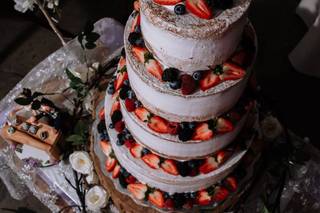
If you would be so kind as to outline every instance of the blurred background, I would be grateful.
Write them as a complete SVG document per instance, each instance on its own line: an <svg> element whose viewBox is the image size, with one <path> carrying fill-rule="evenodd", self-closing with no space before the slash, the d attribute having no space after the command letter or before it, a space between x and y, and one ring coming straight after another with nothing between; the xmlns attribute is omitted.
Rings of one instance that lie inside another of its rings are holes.
<svg viewBox="0 0 320 213"><path fill-rule="evenodd" d="M320 134L318 133L320 117L320 104L319 100L320 84L320 79L309 77L294 71L288 60L288 55L306 32L307 28L303 22L294 12L300 0L253 0L249 16L257 32L259 43L259 52L255 70L262 93L282 123L302 137L308 137L315 146L320 147ZM0 98L3 98L10 89L29 72L29 70L62 45L47 23L45 19L39 11L20 13L14 9L14 0L2 0L0 10ZM61 9L58 27L66 38L74 38L82 29L88 21L96 21L104 17L112 17L124 25L132 10L132 1L124 0L60 0ZM27 207L35 212L47 212L46 208L32 196L22 201L16 201L11 199L5 189L0 182L0 208L9 208L16 209L20 206Z"/></svg>

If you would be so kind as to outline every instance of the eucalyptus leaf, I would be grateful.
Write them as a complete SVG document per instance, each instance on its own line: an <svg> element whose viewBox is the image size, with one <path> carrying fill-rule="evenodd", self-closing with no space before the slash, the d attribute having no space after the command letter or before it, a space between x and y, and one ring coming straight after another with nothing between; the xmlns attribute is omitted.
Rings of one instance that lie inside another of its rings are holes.
<svg viewBox="0 0 320 213"><path fill-rule="evenodd" d="M89 42L85 44L86 49L94 49L96 46L96 44L94 43Z"/></svg>
<svg viewBox="0 0 320 213"><path fill-rule="evenodd" d="M72 143L76 142L80 142L83 141L83 137L82 136L77 134L72 134L74 135L71 135L68 137L66 139L67 142L72 142Z"/></svg>
<svg viewBox="0 0 320 213"><path fill-rule="evenodd" d="M15 101L15 102L20 105L25 106L29 105L32 101L33 100L29 98L19 97L13 100Z"/></svg>
<svg viewBox="0 0 320 213"><path fill-rule="evenodd" d="M76 141L72 142L72 144L73 146L82 145L86 144L86 140L81 140L83 141Z"/></svg>
<svg viewBox="0 0 320 213"><path fill-rule="evenodd" d="M78 84L83 84L82 80L78 77L73 74L67 67L66 70L65 70L68 77L70 81L75 83Z"/></svg>
<svg viewBox="0 0 320 213"><path fill-rule="evenodd" d="M87 35L86 36L86 41L92 43L96 42L99 38L101 36L99 34L95 32L92 32Z"/></svg>
<svg viewBox="0 0 320 213"><path fill-rule="evenodd" d="M89 132L88 131L88 124L81 120L80 121L79 120L75 126L74 131L74 132L79 135L83 135L81 134Z"/></svg>
<svg viewBox="0 0 320 213"><path fill-rule="evenodd" d="M31 109L36 110L38 110L41 106L41 102L38 100L34 100L31 105Z"/></svg>

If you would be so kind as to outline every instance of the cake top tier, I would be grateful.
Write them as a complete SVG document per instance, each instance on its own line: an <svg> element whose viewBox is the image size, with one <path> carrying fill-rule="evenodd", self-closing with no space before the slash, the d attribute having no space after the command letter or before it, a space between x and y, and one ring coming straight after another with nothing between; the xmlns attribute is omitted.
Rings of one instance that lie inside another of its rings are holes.
<svg viewBox="0 0 320 213"><path fill-rule="evenodd" d="M213 14L212 18L208 19L200 18L193 13L188 12L183 15L177 15L174 11L174 6L168 6L162 5L155 3L155 0L140 0L141 4L141 10L151 23L163 29L184 37L197 38L203 38L211 36L218 37L224 34L230 26L246 14L246 12L250 6L251 0L234 0L231 8L223 10L213 8ZM191 2L200 2L206 0L187 0L186 3ZM185 1L181 1L182 3Z"/></svg>

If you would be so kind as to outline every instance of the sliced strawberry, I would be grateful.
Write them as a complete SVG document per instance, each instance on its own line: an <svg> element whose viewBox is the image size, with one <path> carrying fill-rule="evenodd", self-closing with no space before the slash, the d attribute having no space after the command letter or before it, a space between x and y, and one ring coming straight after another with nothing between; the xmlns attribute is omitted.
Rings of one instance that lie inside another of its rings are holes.
<svg viewBox="0 0 320 213"><path fill-rule="evenodd" d="M188 95L194 93L197 87L196 82L193 78L193 77L187 74L183 74L185 75L181 75L180 80L181 78L181 91L183 95Z"/></svg>
<svg viewBox="0 0 320 213"><path fill-rule="evenodd" d="M178 133L179 125L178 123L174 122L168 122L168 133L174 135L176 135Z"/></svg>
<svg viewBox="0 0 320 213"><path fill-rule="evenodd" d="M119 177L120 171L121 168L119 164L117 164L113 170L112 177L113 179L114 177L114 179Z"/></svg>
<svg viewBox="0 0 320 213"><path fill-rule="evenodd" d="M156 3L162 5L175 5L183 1L184 0L152 0Z"/></svg>
<svg viewBox="0 0 320 213"><path fill-rule="evenodd" d="M163 133L163 134L171 132L172 130L169 126L169 122L166 120L158 116L153 116L149 119L148 124L149 128L159 133Z"/></svg>
<svg viewBox="0 0 320 213"><path fill-rule="evenodd" d="M206 0L186 0L186 9L193 14L198 17L204 19L210 19L213 17L213 13L212 13L211 9L207 3Z"/></svg>
<svg viewBox="0 0 320 213"><path fill-rule="evenodd" d="M231 132L234 128L232 123L228 120L223 118L220 118L217 120L216 131L221 134L224 133Z"/></svg>
<svg viewBox="0 0 320 213"><path fill-rule="evenodd" d="M157 60L153 59L149 59L145 61L145 66L147 71L156 78L161 81L162 81L162 78L163 70L160 64Z"/></svg>
<svg viewBox="0 0 320 213"><path fill-rule="evenodd" d="M131 149L135 144L135 143L134 139L127 139L126 141L125 139L124 145L129 149Z"/></svg>
<svg viewBox="0 0 320 213"><path fill-rule="evenodd" d="M136 0L135 2L134 0L134 10L139 12L140 10L140 0Z"/></svg>
<svg viewBox="0 0 320 213"><path fill-rule="evenodd" d="M166 208L170 209L174 209L174 204L175 206L173 199L169 198L165 201L165 204L164 204Z"/></svg>
<svg viewBox="0 0 320 213"><path fill-rule="evenodd" d="M105 120L105 109L106 108L102 107L99 112L99 119L101 120Z"/></svg>
<svg viewBox="0 0 320 213"><path fill-rule="evenodd" d="M148 52L147 49L143 47L133 46L132 49L134 55L140 63L145 63L145 55L149 53Z"/></svg>
<svg viewBox="0 0 320 213"><path fill-rule="evenodd" d="M219 151L217 154L216 158L218 163L221 164L225 162L226 162L226 160L230 157L232 153L228 151Z"/></svg>
<svg viewBox="0 0 320 213"><path fill-rule="evenodd" d="M125 125L123 121L118 121L115 125L115 130L119 133L123 131L125 127Z"/></svg>
<svg viewBox="0 0 320 213"><path fill-rule="evenodd" d="M216 187L215 190L215 192L212 198L213 201L219 202L223 201L228 197L229 193L230 192L226 189L222 187Z"/></svg>
<svg viewBox="0 0 320 213"><path fill-rule="evenodd" d="M185 201L185 205L184 203L183 208L188 209L192 209L194 204L194 203L193 199L188 199Z"/></svg>
<svg viewBox="0 0 320 213"><path fill-rule="evenodd" d="M130 175L126 178L126 182L129 184L137 183L135 182L137 181L136 178L131 175Z"/></svg>
<svg viewBox="0 0 320 213"><path fill-rule="evenodd" d="M209 124L205 123L198 123L196 127L194 132L193 135L192 139L195 140L199 140L203 141L211 139L213 136L213 131L209 128Z"/></svg>
<svg viewBox="0 0 320 213"><path fill-rule="evenodd" d="M100 141L100 145L103 152L106 156L109 156L112 152L112 148L110 143L106 141Z"/></svg>
<svg viewBox="0 0 320 213"><path fill-rule="evenodd" d="M118 70L122 70L124 67L125 65L126 67L126 59L123 57L121 57L118 64Z"/></svg>
<svg viewBox="0 0 320 213"><path fill-rule="evenodd" d="M233 191L233 192L237 190L238 186L238 185L237 181L235 177L228 177L227 179L226 177L225 183L226 187L232 191Z"/></svg>
<svg viewBox="0 0 320 213"><path fill-rule="evenodd" d="M217 169L218 168L218 164L215 158L211 157L209 157L205 160L204 164L201 165L199 169L199 172L203 174L206 174L211 172Z"/></svg>
<svg viewBox="0 0 320 213"><path fill-rule="evenodd" d="M223 74L219 76L221 80L237 80L243 78L245 74L245 70L239 66L235 64L227 62L228 63L224 63L223 68Z"/></svg>
<svg viewBox="0 0 320 213"><path fill-rule="evenodd" d="M108 157L106 161L106 170L109 172L113 171L113 170L115 167L117 163L117 160L115 158L109 157Z"/></svg>
<svg viewBox="0 0 320 213"><path fill-rule="evenodd" d="M128 191L132 193L133 196L137 199L141 200L145 198L147 190L148 190L147 186L144 184L139 183L135 183L133 184L129 184L127 187Z"/></svg>
<svg viewBox="0 0 320 213"><path fill-rule="evenodd" d="M120 110L120 102L119 101L115 101L112 106L112 108L110 114L111 116L115 111Z"/></svg>
<svg viewBox="0 0 320 213"><path fill-rule="evenodd" d="M221 82L221 80L218 75L213 72L212 70L209 70L205 72L199 83L200 83L200 89L203 91L205 91L217 85Z"/></svg>
<svg viewBox="0 0 320 213"><path fill-rule="evenodd" d="M137 26L139 26L141 21L140 14L138 14L140 13L136 14L136 16L135 16L133 21L132 24L131 28L131 32L134 32Z"/></svg>
<svg viewBox="0 0 320 213"><path fill-rule="evenodd" d="M209 193L205 190L202 190L198 192L197 201L198 204L202 206L205 206L210 204L212 199Z"/></svg>
<svg viewBox="0 0 320 213"><path fill-rule="evenodd" d="M166 160L160 165L163 170L168 173L173 175L177 175L175 176L179 175L179 174L176 163L174 160L168 159Z"/></svg>
<svg viewBox="0 0 320 213"><path fill-rule="evenodd" d="M160 208L163 208L165 206L164 197L162 192L158 190L153 191L155 192L149 193L148 198L149 202L156 206Z"/></svg>
<svg viewBox="0 0 320 213"><path fill-rule="evenodd" d="M142 158L142 159L150 168L155 169L159 169L160 159L157 155L153 154L146 154L148 155L144 155Z"/></svg>
<svg viewBox="0 0 320 213"><path fill-rule="evenodd" d="M134 145L134 146L130 148L130 153L131 153L133 157L137 158L141 158L142 154L143 147L139 144L138 143Z"/></svg>
<svg viewBox="0 0 320 213"><path fill-rule="evenodd" d="M139 119L140 120L144 122L148 122L152 116L150 112L146 109L143 107L140 107L136 108L134 112L135 114Z"/></svg>
<svg viewBox="0 0 320 213"><path fill-rule="evenodd" d="M117 77L115 81L114 82L114 86L116 91L120 89L122 87L125 80L128 80L128 74L126 70L121 70L117 73Z"/></svg>
<svg viewBox="0 0 320 213"><path fill-rule="evenodd" d="M125 101L125 105L128 112L133 112L136 108L135 101L132 99L126 98Z"/></svg>

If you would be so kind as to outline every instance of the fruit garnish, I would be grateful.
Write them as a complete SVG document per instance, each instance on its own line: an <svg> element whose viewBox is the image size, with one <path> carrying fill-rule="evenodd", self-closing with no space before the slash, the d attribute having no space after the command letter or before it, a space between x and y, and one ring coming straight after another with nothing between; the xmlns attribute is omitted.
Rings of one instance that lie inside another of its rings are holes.
<svg viewBox="0 0 320 213"><path fill-rule="evenodd" d="M135 144L134 146L130 148L130 153L131 153L133 157L137 158L141 158L142 154L143 147L139 144Z"/></svg>
<svg viewBox="0 0 320 213"><path fill-rule="evenodd" d="M145 198L147 190L148 190L147 186L144 184L139 183L135 183L133 184L129 184L127 187L128 191L132 193L133 196L137 199L141 200Z"/></svg>
<svg viewBox="0 0 320 213"><path fill-rule="evenodd" d="M166 160L165 161L160 164L162 165L160 165L163 170L168 173L174 175L179 175L178 168L177 170L176 162L174 160L168 159Z"/></svg>
<svg viewBox="0 0 320 213"><path fill-rule="evenodd" d="M142 158L142 159L150 168L155 169L159 169L160 159L157 155L151 153L151 154L144 155Z"/></svg>
<svg viewBox="0 0 320 213"><path fill-rule="evenodd" d="M217 169L218 167L218 163L215 158L211 157L208 157L205 161L199 168L199 172L203 174L206 174L211 172Z"/></svg>
<svg viewBox="0 0 320 213"><path fill-rule="evenodd" d="M160 208L163 208L165 205L163 194L161 191L157 190L154 191L150 193L149 192L148 198L149 202L150 202L154 205Z"/></svg>
<svg viewBox="0 0 320 213"><path fill-rule="evenodd" d="M209 6L206 0L186 0L186 9L193 14L198 17L204 19L211 19L213 16L213 14L210 7Z"/></svg>
<svg viewBox="0 0 320 213"><path fill-rule="evenodd" d="M208 123L198 123L193 134L193 135L192 139L195 140L199 140L203 141L211 139L214 135L212 129L211 131L210 127Z"/></svg>

